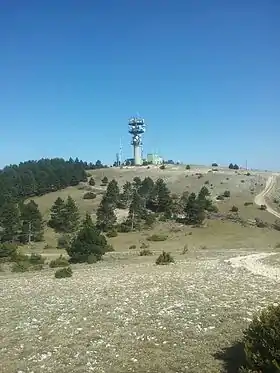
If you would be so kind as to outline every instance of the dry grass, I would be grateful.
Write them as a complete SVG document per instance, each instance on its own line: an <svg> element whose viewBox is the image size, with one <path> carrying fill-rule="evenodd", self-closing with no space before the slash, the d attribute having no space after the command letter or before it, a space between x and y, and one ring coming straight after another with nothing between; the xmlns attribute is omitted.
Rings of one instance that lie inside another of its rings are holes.
<svg viewBox="0 0 280 373"><path fill-rule="evenodd" d="M75 266L73 278L58 280L54 279L52 270L47 270L38 274L11 275L1 278L1 321L0 356L3 373L11 373L16 371L31 372L83 372L87 371L104 372L169 372L220 372L223 362L215 358L219 350L229 347L241 334L243 329L249 322L256 311L279 296L279 290L272 281L256 276L241 268L234 268L224 261L238 252L221 250L216 252L204 250L194 256L176 256L176 264L160 267L154 265L154 257L138 257L136 261L113 262L108 260L93 266Z"/></svg>

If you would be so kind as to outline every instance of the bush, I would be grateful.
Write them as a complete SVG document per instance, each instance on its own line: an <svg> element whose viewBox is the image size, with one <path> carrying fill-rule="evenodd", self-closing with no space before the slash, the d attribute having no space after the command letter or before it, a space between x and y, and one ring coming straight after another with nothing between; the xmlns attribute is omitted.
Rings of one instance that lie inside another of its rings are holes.
<svg viewBox="0 0 280 373"><path fill-rule="evenodd" d="M29 271L30 267L30 262L26 261L17 261L19 262L14 263L12 267L12 272L25 272Z"/></svg>
<svg viewBox="0 0 280 373"><path fill-rule="evenodd" d="M280 220L276 220L272 226L275 230L280 231Z"/></svg>
<svg viewBox="0 0 280 373"><path fill-rule="evenodd" d="M149 248L149 244L148 244L144 242L142 242L140 246L140 249L145 249Z"/></svg>
<svg viewBox="0 0 280 373"><path fill-rule="evenodd" d="M91 186L95 186L95 181L93 177L91 177L89 181L89 185Z"/></svg>
<svg viewBox="0 0 280 373"><path fill-rule="evenodd" d="M97 259L95 255L94 254L90 254L87 259L87 263L89 264L93 264L97 262Z"/></svg>
<svg viewBox="0 0 280 373"><path fill-rule="evenodd" d="M209 180L207 180L203 183L206 185L209 185Z"/></svg>
<svg viewBox="0 0 280 373"><path fill-rule="evenodd" d="M156 242L163 241L167 240L168 236L167 235L159 234L154 234L148 237L147 238L148 241L154 241Z"/></svg>
<svg viewBox="0 0 280 373"><path fill-rule="evenodd" d="M191 168L190 165L186 165L185 169L188 170L192 169Z"/></svg>
<svg viewBox="0 0 280 373"><path fill-rule="evenodd" d="M65 267L69 266L69 262L65 256L64 258L61 254L59 257L59 258L52 260L49 264L50 268Z"/></svg>
<svg viewBox="0 0 280 373"><path fill-rule="evenodd" d="M256 226L259 228L264 228L268 225L260 219L259 218L255 218Z"/></svg>
<svg viewBox="0 0 280 373"><path fill-rule="evenodd" d="M163 251L156 260L156 264L159 265L166 265L172 263L174 263L174 259L171 255L170 253Z"/></svg>
<svg viewBox="0 0 280 373"><path fill-rule="evenodd" d="M118 224L116 228L117 230L117 232L122 233L127 233L131 231L131 225L128 224L124 222L119 224Z"/></svg>
<svg viewBox="0 0 280 373"><path fill-rule="evenodd" d="M237 206L233 205L231 209L231 212L237 213L239 210Z"/></svg>
<svg viewBox="0 0 280 373"><path fill-rule="evenodd" d="M29 260L30 264L35 265L43 265L46 259L42 257L42 255L34 253L32 253L29 258Z"/></svg>
<svg viewBox="0 0 280 373"><path fill-rule="evenodd" d="M260 207L260 210L265 211L267 210L267 206L262 204Z"/></svg>
<svg viewBox="0 0 280 373"><path fill-rule="evenodd" d="M115 230L111 230L113 231L108 231L106 234L107 237L110 238L117 237L118 236L118 232Z"/></svg>
<svg viewBox="0 0 280 373"><path fill-rule="evenodd" d="M224 200L224 196L222 195L218 195L216 198L216 200Z"/></svg>
<svg viewBox="0 0 280 373"><path fill-rule="evenodd" d="M245 201L244 206L248 207L246 206L253 205L253 202L246 202Z"/></svg>
<svg viewBox="0 0 280 373"><path fill-rule="evenodd" d="M57 248L60 249L68 249L70 245L71 241L71 237L69 235L65 234L64 234L60 236L59 236L57 240Z"/></svg>
<svg viewBox="0 0 280 373"><path fill-rule="evenodd" d="M164 170L166 167L164 164L159 167L161 170Z"/></svg>
<svg viewBox="0 0 280 373"><path fill-rule="evenodd" d="M275 249L279 249L280 247L280 243L278 243L280 242L276 243L274 247Z"/></svg>
<svg viewBox="0 0 280 373"><path fill-rule="evenodd" d="M106 176L102 178L104 179L101 180L101 186L106 186L108 183L108 179Z"/></svg>
<svg viewBox="0 0 280 373"><path fill-rule="evenodd" d="M73 272L72 271L71 267L66 267L64 268L58 269L55 273L55 278L67 278L72 277Z"/></svg>
<svg viewBox="0 0 280 373"><path fill-rule="evenodd" d="M223 195L225 198L229 198L231 194L229 190L225 190L227 191L224 191Z"/></svg>
<svg viewBox="0 0 280 373"><path fill-rule="evenodd" d="M137 248L136 245L131 245L130 247L129 245L129 250L135 250Z"/></svg>
<svg viewBox="0 0 280 373"><path fill-rule="evenodd" d="M93 192L86 192L83 197L83 199L95 199L97 195Z"/></svg>
<svg viewBox="0 0 280 373"><path fill-rule="evenodd" d="M150 256L154 254L148 249L142 249L139 253L140 256Z"/></svg>
<svg viewBox="0 0 280 373"><path fill-rule="evenodd" d="M262 311L260 315L254 317L248 328L244 333L243 341L246 359L246 363L244 368L249 368L253 372L278 372L280 369L280 305L273 305Z"/></svg>
<svg viewBox="0 0 280 373"><path fill-rule="evenodd" d="M17 253L17 246L13 244L9 243L2 243L4 244L0 244L0 261L12 261L15 257Z"/></svg>

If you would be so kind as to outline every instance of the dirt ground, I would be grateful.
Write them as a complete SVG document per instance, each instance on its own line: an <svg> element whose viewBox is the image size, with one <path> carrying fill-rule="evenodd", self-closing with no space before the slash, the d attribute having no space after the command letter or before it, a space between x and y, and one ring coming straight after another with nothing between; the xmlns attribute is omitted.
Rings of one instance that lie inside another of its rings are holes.
<svg viewBox="0 0 280 373"><path fill-rule="evenodd" d="M167 372L232 372L237 357L231 354L234 345L256 312L269 303L275 302L279 296L279 278L272 278L250 272L250 268L256 268L254 260L255 250L209 250L203 249L194 254L175 255L176 264L168 266L154 266L155 257L126 257L121 261L108 258L101 263L74 267L74 276L70 279L55 280L51 269L35 274L12 275L1 278L0 358L3 373L22 372L120 372L149 372L154 373ZM229 259L238 257L237 261L230 263ZM239 255L246 255L241 263ZM269 253L263 252L261 259Z"/></svg>
<svg viewBox="0 0 280 373"><path fill-rule="evenodd" d="M279 251L280 231L241 225L227 220L208 220L203 228L192 228L178 224L160 223L153 230L122 234L108 240L115 247L115 252L106 254L103 261L94 265L73 265L73 278L58 280L54 278L54 270L47 268L39 272L19 274L0 272L1 317L0 322L0 350L1 372L6 373L56 372L139 373L210 373L235 373L239 356L238 342L244 329L258 310L279 299L280 291ZM208 180L213 196L227 189L231 191L231 199L219 202L219 211L228 212L232 205L238 206L240 215L245 219L258 217L265 221L274 221L275 217L253 205L245 207L243 202L253 202L255 197L264 187L268 174L253 174L248 176L225 170L219 173L208 172L208 168L187 171L175 167L168 170L137 170L138 176L164 177L173 192L196 191ZM82 213L96 211L101 195L93 201L83 200L85 185L40 197L36 200L47 219L50 205L59 195L65 199L69 193L76 200ZM57 237L52 230L46 229L46 242L24 250L42 252L49 260L65 251L55 249ZM105 174L110 178L114 177L122 183L136 176L136 170L107 169L93 172L98 188L100 180ZM168 266L155 266L155 259L162 250L170 251L176 262ZM154 233L164 233L168 240L161 242L148 242L147 237ZM139 256L140 245L147 242L153 255L147 257ZM205 174L199 179L195 171ZM136 245L136 249L130 249L130 245Z"/></svg>

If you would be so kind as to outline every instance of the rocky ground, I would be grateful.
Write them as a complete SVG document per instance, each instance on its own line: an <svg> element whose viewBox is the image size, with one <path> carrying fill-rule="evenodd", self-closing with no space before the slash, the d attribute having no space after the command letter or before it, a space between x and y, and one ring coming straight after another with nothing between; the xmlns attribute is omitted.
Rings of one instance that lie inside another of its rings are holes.
<svg viewBox="0 0 280 373"><path fill-rule="evenodd" d="M214 372L227 371L229 362L224 362L224 349L230 349L259 309L279 299L279 268L272 272L269 266L261 262L269 254L246 250L229 250L202 250L195 255L177 256L176 264L167 266L154 266L154 257L144 258L142 262L105 262L92 265L74 267L73 278L56 280L51 269L36 274L32 273L2 276L1 283L0 359L3 373L26 372L112 372L116 373L133 372L189 372Z"/></svg>

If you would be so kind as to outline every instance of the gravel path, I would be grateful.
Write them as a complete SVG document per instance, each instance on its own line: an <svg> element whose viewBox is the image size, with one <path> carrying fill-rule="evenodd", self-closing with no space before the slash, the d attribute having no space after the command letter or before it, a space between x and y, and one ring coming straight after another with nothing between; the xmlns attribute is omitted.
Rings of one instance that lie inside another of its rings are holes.
<svg viewBox="0 0 280 373"><path fill-rule="evenodd" d="M263 205L264 205L267 207L267 211L273 215L278 218L280 218L280 213L275 210L267 203L266 198L267 196L271 195L274 190L276 186L276 175L271 175L267 180L265 189L255 197L255 203L260 206Z"/></svg>

